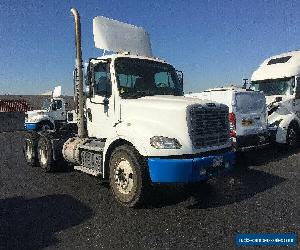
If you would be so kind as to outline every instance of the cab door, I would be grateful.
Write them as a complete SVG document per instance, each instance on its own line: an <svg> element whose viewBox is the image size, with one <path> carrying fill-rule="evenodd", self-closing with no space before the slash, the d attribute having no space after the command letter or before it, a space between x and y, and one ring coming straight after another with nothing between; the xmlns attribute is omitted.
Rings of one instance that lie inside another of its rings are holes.
<svg viewBox="0 0 300 250"><path fill-rule="evenodd" d="M54 120L62 121L66 119L65 105L63 101L60 99L54 99L52 102L51 107L51 111L50 115L53 119Z"/></svg>
<svg viewBox="0 0 300 250"><path fill-rule="evenodd" d="M89 137L104 138L108 138L113 131L114 113L114 101L112 95L112 86L110 74L110 62L100 62L93 65L89 68L90 79L91 83L91 92L90 96L86 99L86 112L87 128Z"/></svg>

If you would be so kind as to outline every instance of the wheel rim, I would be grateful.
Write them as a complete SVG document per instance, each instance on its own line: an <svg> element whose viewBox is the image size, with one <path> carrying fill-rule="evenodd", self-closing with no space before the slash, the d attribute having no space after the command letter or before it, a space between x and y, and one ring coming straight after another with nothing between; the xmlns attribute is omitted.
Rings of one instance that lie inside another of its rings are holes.
<svg viewBox="0 0 300 250"><path fill-rule="evenodd" d="M33 158L33 154L34 154L33 150L33 146L30 140L27 139L26 141L25 150L25 154L28 161L31 161Z"/></svg>
<svg viewBox="0 0 300 250"><path fill-rule="evenodd" d="M47 153L47 149L44 145L44 147L42 147L39 149L40 161L42 165L46 165L48 160Z"/></svg>
<svg viewBox="0 0 300 250"><path fill-rule="evenodd" d="M291 129L290 127L289 132L287 136L289 146L290 145L295 145L295 144L297 140L297 136L296 132L292 127Z"/></svg>
<svg viewBox="0 0 300 250"><path fill-rule="evenodd" d="M134 184L133 173L133 169L129 161L125 159L121 159L116 165L116 167L114 171L114 176L117 189L120 193L124 194L128 194L133 190Z"/></svg>

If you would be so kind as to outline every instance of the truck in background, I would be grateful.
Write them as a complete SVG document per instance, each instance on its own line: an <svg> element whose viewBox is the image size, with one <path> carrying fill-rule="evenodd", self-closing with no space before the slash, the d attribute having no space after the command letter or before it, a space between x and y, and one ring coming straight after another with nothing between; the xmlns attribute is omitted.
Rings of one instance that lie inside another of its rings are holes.
<svg viewBox="0 0 300 250"><path fill-rule="evenodd" d="M86 81L89 91L83 94L83 80L81 48L81 31L80 18L76 9L71 9L75 19L76 48L75 95L77 116L78 134L71 135L64 131L28 132L25 138L24 147L26 161L31 165L38 165L48 172L60 166L57 162L62 160L74 165L74 169L96 176L109 181L112 193L115 199L123 205L131 207L147 201L152 185L158 183L187 183L203 181L227 171L233 167L235 158L229 137L228 106L221 104L183 97L182 73L175 70L173 66L166 62L152 56L149 37L147 33L141 28L103 17L94 17L93 26L95 44L97 48L118 52L89 60Z"/></svg>
<svg viewBox="0 0 300 250"><path fill-rule="evenodd" d="M258 91L251 91L236 87L222 87L220 88L212 88L199 93L195 93L185 94L186 97L190 97L209 100L227 105L229 109L230 134L234 148L238 151L243 151L268 145L269 139L268 140L267 119L265 97L263 93Z"/></svg>
<svg viewBox="0 0 300 250"><path fill-rule="evenodd" d="M27 111L25 115L25 129L30 130L37 131L48 130L52 130L57 129L66 124L66 119L67 115L66 108L66 104L64 99L61 95L61 86L57 86L52 93L52 97L50 101L46 100L43 105L42 109L40 110Z"/></svg>
<svg viewBox="0 0 300 250"><path fill-rule="evenodd" d="M300 134L300 56L300 51L296 50L290 52L279 54L266 59L253 73L251 79L251 89L256 90L263 91L266 96L267 109L268 115L269 129L272 139L278 143L287 145L290 147L296 147L298 143Z"/></svg>

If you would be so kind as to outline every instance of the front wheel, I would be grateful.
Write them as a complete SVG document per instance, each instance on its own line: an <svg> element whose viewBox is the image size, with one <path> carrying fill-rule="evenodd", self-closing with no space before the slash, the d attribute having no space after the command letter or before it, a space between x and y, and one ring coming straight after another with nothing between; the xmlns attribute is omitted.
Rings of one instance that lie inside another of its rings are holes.
<svg viewBox="0 0 300 250"><path fill-rule="evenodd" d="M146 167L146 162L133 146L127 145L123 145L116 148L112 153L110 159L109 166L110 172L109 179L112 192L117 201L123 205L128 207L132 207L136 206L144 201L149 191L150 187L150 179L148 171Z"/></svg>
<svg viewBox="0 0 300 250"><path fill-rule="evenodd" d="M291 124L288 128L287 133L286 140L288 147L293 148L297 147L298 141L299 136L297 127L295 125Z"/></svg>

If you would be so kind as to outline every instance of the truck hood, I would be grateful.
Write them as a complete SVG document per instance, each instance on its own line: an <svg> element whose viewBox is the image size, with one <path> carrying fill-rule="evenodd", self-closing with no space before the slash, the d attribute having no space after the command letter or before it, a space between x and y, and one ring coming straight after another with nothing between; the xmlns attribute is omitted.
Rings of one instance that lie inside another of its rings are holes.
<svg viewBox="0 0 300 250"><path fill-rule="evenodd" d="M28 111L26 112L29 118L30 117L40 115L42 115L46 113L48 113L48 111L46 110L34 110L32 111Z"/></svg>
<svg viewBox="0 0 300 250"><path fill-rule="evenodd" d="M45 117L47 117L49 113L47 110L35 110L31 111L27 111L26 114L25 122L37 122L44 118Z"/></svg>
<svg viewBox="0 0 300 250"><path fill-rule="evenodd" d="M168 153L177 154L186 154L202 152L213 150L217 150L221 148L228 147L228 145L222 145L210 147L199 148L197 149L193 148L189 133L189 122L187 112L188 107L195 105L204 106L225 107L225 105L216 103L206 100L201 100L196 98L192 98L180 96L163 96L151 96L134 99L126 99L121 101L121 115L120 119L121 123L116 128L117 132L121 137L134 132L134 138L140 138L141 141L145 139L145 144L149 144L149 138L156 136L162 136L172 138L176 138L183 147L178 152L172 150ZM150 154L153 155L155 151Z"/></svg>
<svg viewBox="0 0 300 250"><path fill-rule="evenodd" d="M122 105L123 103L124 107L130 106L132 108L138 108L156 110L167 110L168 112L174 110L180 110L184 109L184 110L190 105L196 104L205 105L209 105L214 104L212 105L220 106L221 104L208 100L206 100L181 96L162 95L160 96L148 96L136 99L127 99L123 100Z"/></svg>

